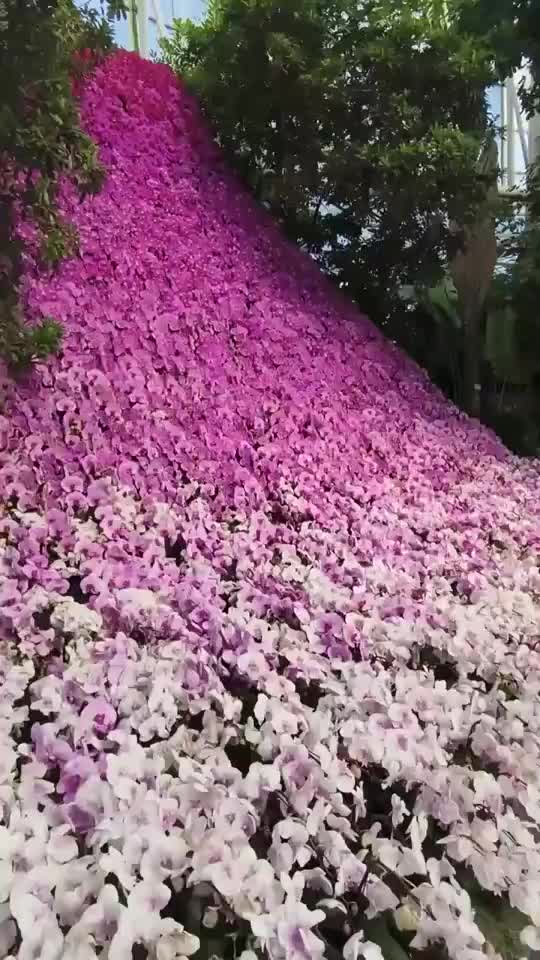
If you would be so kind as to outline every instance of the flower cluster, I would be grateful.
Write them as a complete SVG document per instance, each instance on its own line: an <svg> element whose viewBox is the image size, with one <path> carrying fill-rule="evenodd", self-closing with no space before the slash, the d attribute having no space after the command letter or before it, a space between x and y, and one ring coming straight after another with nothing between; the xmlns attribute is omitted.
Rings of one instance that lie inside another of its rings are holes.
<svg viewBox="0 0 540 960"><path fill-rule="evenodd" d="M82 92L82 114L109 174L103 192L82 202L65 187L62 204L81 236L81 256L44 277L28 255L25 293L31 310L59 316L66 330L63 355L26 384L10 385L0 431L0 954L25 960L173 960L190 956L282 960L445 956L454 960L498 958L497 916L511 917L520 956L540 945L540 469L509 455L493 435L446 403L421 372L334 292L309 260L286 243L225 168L191 99L166 68L119 53L99 67Z"/></svg>

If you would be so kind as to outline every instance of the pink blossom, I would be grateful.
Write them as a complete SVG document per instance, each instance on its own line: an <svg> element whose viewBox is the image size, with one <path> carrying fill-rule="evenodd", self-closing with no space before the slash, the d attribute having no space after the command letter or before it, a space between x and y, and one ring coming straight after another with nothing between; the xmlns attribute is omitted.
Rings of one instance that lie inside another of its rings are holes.
<svg viewBox="0 0 540 960"><path fill-rule="evenodd" d="M97 697L87 703L80 715L78 724L79 732L79 736L92 735L104 736L114 727L116 720L116 712L111 704L104 697Z"/></svg>

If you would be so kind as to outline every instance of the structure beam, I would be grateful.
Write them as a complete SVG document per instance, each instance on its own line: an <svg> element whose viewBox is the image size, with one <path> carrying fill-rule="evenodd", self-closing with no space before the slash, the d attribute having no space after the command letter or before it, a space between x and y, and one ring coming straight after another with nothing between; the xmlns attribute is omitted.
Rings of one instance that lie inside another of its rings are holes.
<svg viewBox="0 0 540 960"><path fill-rule="evenodd" d="M540 113L532 116L529 121L529 161L531 164L540 160Z"/></svg>

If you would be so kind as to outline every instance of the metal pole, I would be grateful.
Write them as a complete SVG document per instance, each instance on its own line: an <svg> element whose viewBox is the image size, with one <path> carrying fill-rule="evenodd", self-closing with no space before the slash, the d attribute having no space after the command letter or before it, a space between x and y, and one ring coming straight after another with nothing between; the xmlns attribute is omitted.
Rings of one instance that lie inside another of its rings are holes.
<svg viewBox="0 0 540 960"><path fill-rule="evenodd" d="M148 17L146 0L137 0L137 22L139 38L139 52L142 58L148 58L149 54L148 33Z"/></svg>
<svg viewBox="0 0 540 960"><path fill-rule="evenodd" d="M129 45L132 50L136 52L140 52L138 22L137 13L137 0L131 0L129 7L128 25L129 33Z"/></svg>
<svg viewBox="0 0 540 960"><path fill-rule="evenodd" d="M527 168L529 161L529 153L526 127L523 114L517 93L514 79L510 77L509 84L510 98L512 102L514 115L516 119L516 123L522 151L524 164L524 168Z"/></svg>
<svg viewBox="0 0 540 960"><path fill-rule="evenodd" d="M507 163L506 140L506 113L505 90L505 84L500 84L500 126L501 130L500 141L500 156L501 178L501 184L504 190L507 186Z"/></svg>
<svg viewBox="0 0 540 960"><path fill-rule="evenodd" d="M540 114L534 114L529 121L529 163L532 164L540 160Z"/></svg>
<svg viewBox="0 0 540 960"><path fill-rule="evenodd" d="M159 39L162 39L166 34L165 24L162 16L160 0L152 0L152 4L157 27L157 31Z"/></svg>
<svg viewBox="0 0 540 960"><path fill-rule="evenodd" d="M506 104L507 134L507 183L510 190L515 186L515 175L516 171L515 156L515 144L514 129L515 117L514 104L512 96L512 80L507 80L505 84Z"/></svg>

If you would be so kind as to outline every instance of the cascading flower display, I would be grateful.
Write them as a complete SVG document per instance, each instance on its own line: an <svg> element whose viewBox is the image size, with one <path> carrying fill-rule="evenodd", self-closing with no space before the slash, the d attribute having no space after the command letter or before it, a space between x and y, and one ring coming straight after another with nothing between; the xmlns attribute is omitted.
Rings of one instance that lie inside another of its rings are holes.
<svg viewBox="0 0 540 960"><path fill-rule="evenodd" d="M394 956L467 960L502 956L492 934L501 910L513 918L519 957L540 944L540 469L507 453L494 435L450 406L422 373L334 291L309 259L288 244L225 168L194 103L168 69L122 52L98 67L81 92L82 116L109 176L101 194L81 201L66 185L61 203L80 233L81 254L45 277L28 254L25 295L31 312L57 316L65 327L64 353L25 384L8 384L0 429L0 955L27 960L172 960L190 956L281 960L382 958Z"/></svg>

